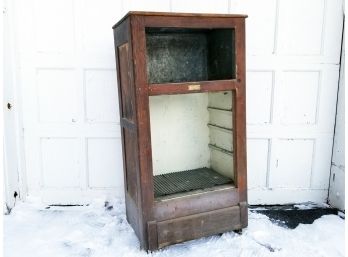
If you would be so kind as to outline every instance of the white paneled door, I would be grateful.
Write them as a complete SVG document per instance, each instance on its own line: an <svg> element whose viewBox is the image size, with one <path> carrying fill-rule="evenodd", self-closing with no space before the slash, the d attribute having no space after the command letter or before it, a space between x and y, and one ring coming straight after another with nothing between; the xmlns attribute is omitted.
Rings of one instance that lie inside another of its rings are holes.
<svg viewBox="0 0 348 257"><path fill-rule="evenodd" d="M334 129L337 88L338 82L343 14L342 1L316 0L275 0L265 1L251 0L245 1L231 0L230 11L248 13L247 27L247 110L248 160L248 182L249 202L253 204L279 204L310 201L326 202L329 183L332 144Z"/></svg>
<svg viewBox="0 0 348 257"><path fill-rule="evenodd" d="M342 1L338 0L222 0L213 2L170 0L137 1L133 0L14 0L18 59L17 79L20 83L22 96L27 187L29 195L39 196L44 202L54 204L71 204L86 203L98 195L123 195L123 181L117 87L114 56L112 25L129 10L142 10L188 12L245 13L249 15L247 22L247 111L249 203L254 204L288 203L310 201L325 202L328 194L332 145L333 138L343 15Z"/></svg>

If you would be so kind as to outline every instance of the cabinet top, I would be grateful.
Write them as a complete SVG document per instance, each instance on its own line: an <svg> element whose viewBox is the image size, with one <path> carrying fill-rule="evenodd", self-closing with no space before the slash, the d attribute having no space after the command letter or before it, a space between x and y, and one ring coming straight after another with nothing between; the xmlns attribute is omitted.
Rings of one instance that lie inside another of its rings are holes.
<svg viewBox="0 0 348 257"><path fill-rule="evenodd" d="M134 11L129 11L126 15L115 24L112 28L114 28L118 25L125 19L129 16L158 16L179 17L196 17L225 18L247 18L248 16L249 15L241 14L221 14L201 13L185 13L165 12L154 12Z"/></svg>

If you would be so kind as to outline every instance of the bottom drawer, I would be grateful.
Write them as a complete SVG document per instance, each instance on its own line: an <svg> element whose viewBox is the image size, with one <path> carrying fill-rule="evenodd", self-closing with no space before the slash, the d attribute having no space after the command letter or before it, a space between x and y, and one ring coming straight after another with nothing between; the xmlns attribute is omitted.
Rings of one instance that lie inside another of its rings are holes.
<svg viewBox="0 0 348 257"><path fill-rule="evenodd" d="M234 230L242 229L241 220L241 214L239 205L233 207L225 208L178 218L169 220L162 221L157 223L157 236L158 248L173 244L198 238Z"/></svg>

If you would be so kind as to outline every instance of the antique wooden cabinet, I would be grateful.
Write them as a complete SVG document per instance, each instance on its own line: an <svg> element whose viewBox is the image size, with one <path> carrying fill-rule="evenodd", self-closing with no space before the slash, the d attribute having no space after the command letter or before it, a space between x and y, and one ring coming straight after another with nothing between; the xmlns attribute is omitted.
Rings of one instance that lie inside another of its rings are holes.
<svg viewBox="0 0 348 257"><path fill-rule="evenodd" d="M246 156L245 79L245 15L240 15L134 12L130 12L113 27L114 34L118 81L120 116L123 150L126 208L127 218L138 237L142 248L148 250L152 250L176 243L223 232L242 229L247 226L247 179Z"/></svg>

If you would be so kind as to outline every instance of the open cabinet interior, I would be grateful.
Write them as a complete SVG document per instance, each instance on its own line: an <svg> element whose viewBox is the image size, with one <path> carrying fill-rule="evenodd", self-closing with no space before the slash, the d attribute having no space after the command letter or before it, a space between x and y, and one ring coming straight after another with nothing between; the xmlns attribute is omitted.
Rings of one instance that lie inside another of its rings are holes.
<svg viewBox="0 0 348 257"><path fill-rule="evenodd" d="M169 197L179 194L189 194L199 190L212 190L217 187L234 185L233 140L233 96L232 91L223 91L219 92L194 93L175 95L168 95L150 96L149 103L150 114L152 159L154 182L154 193L156 198L163 197Z"/></svg>
<svg viewBox="0 0 348 257"><path fill-rule="evenodd" d="M235 79L235 62L234 29L228 28L203 29L181 28L146 28L145 32L146 38L146 49L147 71L148 83L153 84L183 82L221 80Z"/></svg>

